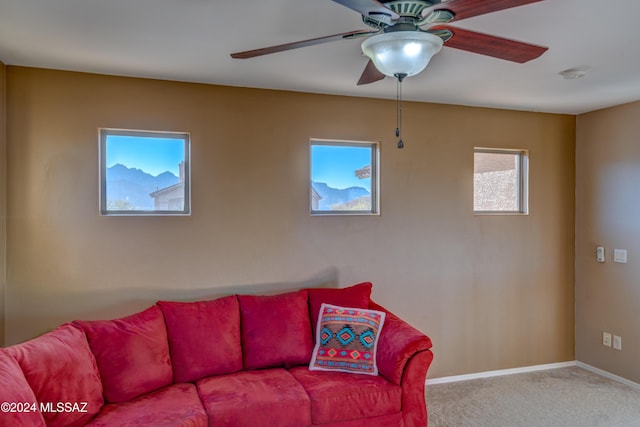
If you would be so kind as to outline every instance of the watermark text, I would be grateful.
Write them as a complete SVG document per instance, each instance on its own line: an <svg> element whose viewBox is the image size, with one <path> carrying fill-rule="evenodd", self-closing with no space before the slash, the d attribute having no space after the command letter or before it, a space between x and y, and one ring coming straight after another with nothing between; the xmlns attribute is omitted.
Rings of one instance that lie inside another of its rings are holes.
<svg viewBox="0 0 640 427"><path fill-rule="evenodd" d="M52 413L87 413L87 402L10 402L6 401L0 403L0 412L5 413L27 413L31 412Z"/></svg>

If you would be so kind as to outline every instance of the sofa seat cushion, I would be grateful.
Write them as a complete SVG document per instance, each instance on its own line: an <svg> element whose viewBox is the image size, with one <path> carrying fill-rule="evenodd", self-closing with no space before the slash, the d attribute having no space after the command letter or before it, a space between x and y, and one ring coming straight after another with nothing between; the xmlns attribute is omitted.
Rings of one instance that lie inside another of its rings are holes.
<svg viewBox="0 0 640 427"><path fill-rule="evenodd" d="M286 366L284 367L296 366L309 363L313 346L308 306L308 292L304 290L269 296L239 295L238 299L240 304L241 318L241 327L244 369L256 369Z"/></svg>
<svg viewBox="0 0 640 427"><path fill-rule="evenodd" d="M86 332L91 349L94 353L104 388L104 396L107 402L112 403L124 402L171 384L173 377L166 328L162 311L157 305L146 310L120 319L100 321L76 321Z"/></svg>
<svg viewBox="0 0 640 427"><path fill-rule="evenodd" d="M289 372L280 368L266 370L246 371L203 379L197 383L198 392L210 419L210 425L218 427L251 427L258 426L281 427L303 427L311 425L311 410L309 398L305 391Z"/></svg>
<svg viewBox="0 0 640 427"><path fill-rule="evenodd" d="M65 324L43 335L23 343L9 347L5 350L17 360L27 381L39 402L56 406L60 403L78 404L81 411L62 412L48 411L43 412L43 416L48 426L82 426L99 412L103 404L102 387L95 360L83 331L72 324Z"/></svg>
<svg viewBox="0 0 640 427"><path fill-rule="evenodd" d="M387 427L410 426L412 424L403 424L402 411L394 414L359 419L353 420L328 423L324 423L318 426L327 427ZM415 424L415 426L422 427L426 426L426 423L422 424Z"/></svg>
<svg viewBox="0 0 640 427"><path fill-rule="evenodd" d="M394 414L401 411L401 387L390 382L381 376L357 375L341 372L310 371L307 367L297 367L289 370L310 397L313 424L333 423L343 421Z"/></svg>
<svg viewBox="0 0 640 427"><path fill-rule="evenodd" d="M186 302L157 302L164 315L167 328L170 352L173 366L174 382L190 382L214 375L226 374L242 370L243 366L240 332L240 316L239 305L236 295L210 301Z"/></svg>
<svg viewBox="0 0 640 427"><path fill-rule="evenodd" d="M16 360L0 348L0 376L2 385L0 388L0 403L8 402L23 405L25 404L30 405L37 404L37 400ZM17 411L22 408L9 408L9 410L16 409L16 412L12 412L4 410L0 411L0 426L25 427L45 427L45 422L41 413L37 411Z"/></svg>
<svg viewBox="0 0 640 427"><path fill-rule="evenodd" d="M194 384L186 383L182 383L169 386L127 402L105 405L99 415L86 426L95 427L134 427L143 426L166 427L208 427L208 417L203 407Z"/></svg>

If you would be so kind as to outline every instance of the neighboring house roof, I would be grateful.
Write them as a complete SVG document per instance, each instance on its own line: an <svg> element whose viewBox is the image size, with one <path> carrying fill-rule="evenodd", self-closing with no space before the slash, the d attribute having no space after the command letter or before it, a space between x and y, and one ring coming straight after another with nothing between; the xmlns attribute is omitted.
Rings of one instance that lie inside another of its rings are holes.
<svg viewBox="0 0 640 427"><path fill-rule="evenodd" d="M313 186L311 187L312 193L312 197L318 200L322 199L323 197L317 192Z"/></svg>
<svg viewBox="0 0 640 427"><path fill-rule="evenodd" d="M174 190L181 188L179 187L184 187L184 182L179 182L179 183L160 189L157 190L151 193L150 194L151 197L155 198L160 196L164 194L162 193L167 193Z"/></svg>
<svg viewBox="0 0 640 427"><path fill-rule="evenodd" d="M355 175L360 179L370 178L371 176L371 165L367 165L355 171Z"/></svg>
<svg viewBox="0 0 640 427"><path fill-rule="evenodd" d="M516 168L515 157L516 156L507 154L497 155L495 153L477 152L474 155L474 173L480 173L502 171L512 170Z"/></svg>

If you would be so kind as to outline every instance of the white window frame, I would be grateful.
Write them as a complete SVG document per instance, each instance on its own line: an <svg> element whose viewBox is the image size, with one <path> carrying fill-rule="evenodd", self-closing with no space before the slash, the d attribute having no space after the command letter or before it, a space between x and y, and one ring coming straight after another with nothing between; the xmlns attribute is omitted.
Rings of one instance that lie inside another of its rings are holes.
<svg viewBox="0 0 640 427"><path fill-rule="evenodd" d="M186 132L158 131L105 128L99 128L99 212L101 216L191 216L190 147L190 134ZM182 172L184 185L184 202L182 210L121 210L109 209L107 205L107 182L106 178L107 168L107 137L111 135L141 137L182 139L184 142L184 163Z"/></svg>
<svg viewBox="0 0 640 427"><path fill-rule="evenodd" d="M309 202L310 214L313 216L360 216L380 215L380 206L379 202L380 198L379 190L380 186L380 143L376 141L333 140L312 138L309 142L309 185L310 193ZM313 176L313 160L312 147L317 145L330 146L340 146L369 147L371 150L370 171L371 177L371 187L370 191L371 201L371 210L321 210L313 208L313 195L314 191L311 184Z"/></svg>
<svg viewBox="0 0 640 427"><path fill-rule="evenodd" d="M475 188L473 196L474 215L529 215L529 151L525 149L510 149L496 148L474 147L474 173L475 171L475 153L502 154L517 155L516 169L516 173L518 181L517 190L517 210L475 210Z"/></svg>

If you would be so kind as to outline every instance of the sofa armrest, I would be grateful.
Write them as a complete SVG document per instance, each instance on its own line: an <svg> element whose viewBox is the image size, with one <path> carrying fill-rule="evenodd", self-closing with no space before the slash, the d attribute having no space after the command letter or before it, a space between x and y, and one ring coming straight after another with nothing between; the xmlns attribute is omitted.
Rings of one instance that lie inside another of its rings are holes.
<svg viewBox="0 0 640 427"><path fill-rule="evenodd" d="M380 374L390 381L398 385L401 385L404 370L407 363L412 356L419 352L430 349L432 345L430 338L381 306L372 301L368 308L385 312L386 316L377 347L377 365Z"/></svg>
<svg viewBox="0 0 640 427"><path fill-rule="evenodd" d="M425 396L425 392L427 372L433 359L433 353L429 350L420 351L410 358L405 368L402 381L402 405L403 421L402 425L405 427L423 427L427 426L428 422L427 410Z"/></svg>

